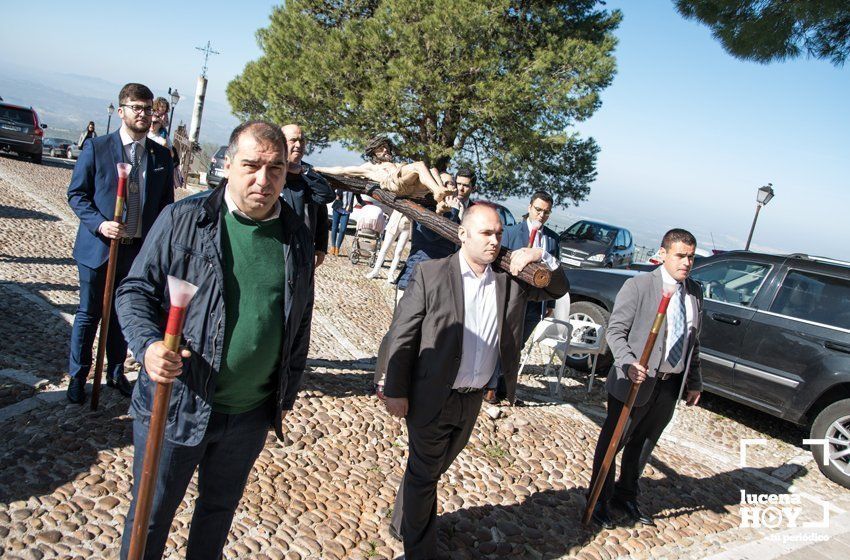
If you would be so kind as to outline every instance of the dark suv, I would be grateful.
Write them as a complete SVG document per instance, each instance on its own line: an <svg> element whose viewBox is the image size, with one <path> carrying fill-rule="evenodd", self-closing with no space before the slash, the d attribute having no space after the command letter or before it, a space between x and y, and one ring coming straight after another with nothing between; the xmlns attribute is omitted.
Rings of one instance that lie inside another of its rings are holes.
<svg viewBox="0 0 850 560"><path fill-rule="evenodd" d="M207 174L207 183L210 188L217 188L224 178L224 159L227 146L220 146L216 153L212 156Z"/></svg>
<svg viewBox="0 0 850 560"><path fill-rule="evenodd" d="M796 424L809 426L813 440L825 440L829 459L824 466L824 445L813 444L811 448L819 469L832 480L850 489L850 263L798 254L783 256L734 251L703 259L692 271L692 277L702 284L705 297L704 320L700 340L703 378L706 390ZM632 272L568 271L571 287L571 312L595 315L600 323L606 322L617 292Z"/></svg>
<svg viewBox="0 0 850 560"><path fill-rule="evenodd" d="M30 108L0 102L0 150L15 152L19 155L28 155L36 163L41 163L42 159L44 129L46 125L40 124L36 112Z"/></svg>
<svg viewBox="0 0 850 560"><path fill-rule="evenodd" d="M559 257L561 262L571 267L604 267L608 268L627 267L632 263L634 250L633 240L630 232L623 228L593 221L582 220L575 223L561 233L559 241Z"/></svg>

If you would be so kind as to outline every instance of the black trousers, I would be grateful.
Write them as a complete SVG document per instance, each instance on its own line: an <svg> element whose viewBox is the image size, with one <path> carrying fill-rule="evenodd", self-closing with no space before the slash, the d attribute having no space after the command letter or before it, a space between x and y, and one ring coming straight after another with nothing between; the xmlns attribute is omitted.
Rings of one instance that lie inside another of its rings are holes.
<svg viewBox="0 0 850 560"><path fill-rule="evenodd" d="M483 391L465 394L452 391L437 418L426 426L415 426L408 422L409 454L407 467L396 497L391 525L403 538L406 560L428 560L436 557L437 485L440 477L451 465L457 456L465 447L472 433L483 398Z"/></svg>
<svg viewBox="0 0 850 560"><path fill-rule="evenodd" d="M598 503L607 504L613 496L625 501L637 500L639 493L639 479L660 436L672 417L683 377L679 374L671 377L664 381L657 381L649 400L645 405L633 408L618 450L623 451L620 476L615 485L616 463L612 464L608 472ZM624 403L608 394L608 409L595 450L591 486L596 479Z"/></svg>

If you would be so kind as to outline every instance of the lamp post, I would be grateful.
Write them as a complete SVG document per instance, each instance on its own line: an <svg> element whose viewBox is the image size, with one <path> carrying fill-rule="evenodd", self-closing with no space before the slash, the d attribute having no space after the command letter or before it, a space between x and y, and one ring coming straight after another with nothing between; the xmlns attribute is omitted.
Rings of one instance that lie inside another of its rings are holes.
<svg viewBox="0 0 850 560"><path fill-rule="evenodd" d="M760 210L764 206L774 197L774 192L772 188L772 183L768 183L768 184L758 189L757 194L757 206L756 211L748 237L745 250L749 250L750 245L754 230Z"/></svg>
<svg viewBox="0 0 850 560"><path fill-rule="evenodd" d="M111 117L115 109L113 104L111 102L107 108L108 118L106 133L107 134L109 134L111 122Z"/></svg>
<svg viewBox="0 0 850 560"><path fill-rule="evenodd" d="M170 133L173 117L174 110L177 103L179 102L180 96L176 88L172 91L169 87L168 93L170 94L171 104L171 109L168 126L167 133L170 139Z"/></svg>

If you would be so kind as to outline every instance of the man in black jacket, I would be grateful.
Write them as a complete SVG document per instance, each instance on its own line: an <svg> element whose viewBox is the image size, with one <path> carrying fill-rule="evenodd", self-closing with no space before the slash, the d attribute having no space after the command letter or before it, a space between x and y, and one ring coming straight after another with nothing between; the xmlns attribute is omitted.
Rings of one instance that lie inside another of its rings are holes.
<svg viewBox="0 0 850 560"><path fill-rule="evenodd" d="M224 165L229 177L226 187L182 200L166 209L155 223L117 297L118 317L133 354L143 366L131 400L135 452L133 500L125 522L121 558L127 556L156 383L174 383L167 420L144 557L161 558L172 519L196 468L198 472L198 494L188 539L187 558L219 558L235 511L253 465L263 447L270 425L282 439L284 418L294 404L306 363L309 320L308 307L314 258L311 233L303 221L280 197L287 171L286 144L279 127L258 120L240 125L232 133ZM164 346L160 310L167 305L166 284L168 274L199 287L188 309L182 336L186 348L179 355Z"/></svg>
<svg viewBox="0 0 850 560"><path fill-rule="evenodd" d="M528 300L558 299L568 290L567 277L554 259L539 248L524 248L512 253L510 274L490 266L499 253L502 224L494 206L477 203L466 211L459 230L461 249L453 256L420 263L395 312L392 323L381 345L377 367L386 372L385 403L390 414L405 418L408 430L409 450L408 464L394 505L391 533L403 540L406 559L411 560L436 558L437 483L468 442L482 403L483 389L500 364L505 376L509 399L513 400L516 388L523 320ZM529 263L543 260L552 271L551 282L546 288L535 288L514 277Z"/></svg>

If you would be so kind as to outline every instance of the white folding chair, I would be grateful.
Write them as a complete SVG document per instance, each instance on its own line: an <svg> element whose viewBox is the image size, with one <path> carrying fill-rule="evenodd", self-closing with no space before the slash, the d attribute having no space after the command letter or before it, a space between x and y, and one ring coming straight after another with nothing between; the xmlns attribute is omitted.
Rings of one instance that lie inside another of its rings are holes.
<svg viewBox="0 0 850 560"><path fill-rule="evenodd" d="M595 379L595 374L599 355L606 351L605 332L605 327L594 322L578 319L571 319L570 323L572 327L571 339L569 345L570 352L576 354L587 354L591 371L588 383L587 393L590 393Z"/></svg>
<svg viewBox="0 0 850 560"><path fill-rule="evenodd" d="M521 374L535 345L547 346L550 350L550 358L544 370L544 378L548 376L556 354L563 357L567 354L572 334L572 326L567 319L570 302L568 294L556 301L554 316L542 319L535 328L531 336L531 343L519 369L518 378ZM562 364L559 370L555 394L560 396L560 388L566 362L562 360ZM559 305L561 309L559 314Z"/></svg>

